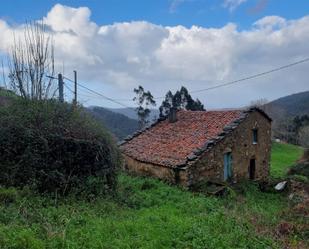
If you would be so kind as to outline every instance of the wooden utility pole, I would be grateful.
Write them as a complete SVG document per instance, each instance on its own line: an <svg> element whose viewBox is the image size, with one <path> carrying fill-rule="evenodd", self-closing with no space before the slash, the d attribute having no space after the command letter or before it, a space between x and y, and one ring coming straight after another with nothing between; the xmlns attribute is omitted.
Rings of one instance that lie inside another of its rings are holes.
<svg viewBox="0 0 309 249"><path fill-rule="evenodd" d="M77 105L77 71L74 70L74 97L73 104L76 105Z"/></svg>
<svg viewBox="0 0 309 249"><path fill-rule="evenodd" d="M64 102L64 86L63 88L64 83L63 82L63 78L61 73L59 73L58 76L58 80L59 96L59 100L60 102Z"/></svg>

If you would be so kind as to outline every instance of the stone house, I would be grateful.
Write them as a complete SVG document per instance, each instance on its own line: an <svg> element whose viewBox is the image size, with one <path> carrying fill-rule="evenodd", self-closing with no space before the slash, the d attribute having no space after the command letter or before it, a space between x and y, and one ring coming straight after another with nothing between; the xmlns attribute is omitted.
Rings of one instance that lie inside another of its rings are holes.
<svg viewBox="0 0 309 249"><path fill-rule="evenodd" d="M160 119L155 123L141 131L137 132L120 143L120 148L125 159L124 168L129 171L138 174L152 176L173 183L189 187L203 180L217 182L231 181L236 182L241 179L265 180L269 177L271 146L271 119L261 110L257 108L252 108L247 110L201 111L183 111L171 112L169 117Z"/></svg>

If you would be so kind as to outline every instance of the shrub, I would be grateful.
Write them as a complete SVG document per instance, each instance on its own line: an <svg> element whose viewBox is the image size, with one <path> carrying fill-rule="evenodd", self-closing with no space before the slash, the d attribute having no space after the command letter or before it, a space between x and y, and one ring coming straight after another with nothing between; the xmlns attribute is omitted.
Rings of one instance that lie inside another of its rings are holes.
<svg viewBox="0 0 309 249"><path fill-rule="evenodd" d="M65 196L71 189L83 187L90 177L98 177L105 181L102 187L107 186L111 189L115 183L115 176L117 167L120 161L119 157L119 153L115 144L111 137L100 124L96 123L92 118L85 113L81 107L74 107L68 104L64 104L53 101L28 101L19 99L14 101L8 106L0 106L0 184L7 186L16 186L21 187L29 185L41 192L55 192Z"/></svg>
<svg viewBox="0 0 309 249"><path fill-rule="evenodd" d="M15 201L17 197L17 192L15 188L0 188L0 203L6 204L11 203Z"/></svg>
<svg viewBox="0 0 309 249"><path fill-rule="evenodd" d="M291 168L288 173L290 175L302 175L308 177L309 177L309 162L303 162L296 164L293 166Z"/></svg>
<svg viewBox="0 0 309 249"><path fill-rule="evenodd" d="M308 177L301 175L297 175L298 174L294 175L290 175L289 178L290 179L296 181L305 183L309 183Z"/></svg>
<svg viewBox="0 0 309 249"><path fill-rule="evenodd" d="M303 158L301 158L305 161L309 162L309 148L305 148L303 156Z"/></svg>
<svg viewBox="0 0 309 249"><path fill-rule="evenodd" d="M7 229L0 228L0 248L7 249L39 249L44 248L44 244L41 240L37 239L34 233L29 229L11 228L11 230Z"/></svg>

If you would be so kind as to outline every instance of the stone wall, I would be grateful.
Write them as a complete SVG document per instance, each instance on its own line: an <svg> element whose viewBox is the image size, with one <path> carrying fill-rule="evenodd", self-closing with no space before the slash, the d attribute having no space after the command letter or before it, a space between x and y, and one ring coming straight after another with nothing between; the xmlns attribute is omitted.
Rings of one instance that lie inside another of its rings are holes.
<svg viewBox="0 0 309 249"><path fill-rule="evenodd" d="M232 163L233 181L238 181L241 179L249 179L249 165L251 159L255 159L255 180L267 180L270 168L271 142L271 123L264 115L256 111L250 113L246 119L232 132L219 142L210 150L206 152L194 163L189 167L188 174L188 185L191 185L203 180L219 181L220 182L224 180L224 154L231 151L232 157ZM253 129L258 129L258 140L257 144L253 144Z"/></svg>
<svg viewBox="0 0 309 249"><path fill-rule="evenodd" d="M135 174L135 175L148 176L160 179L171 183L178 184L185 186L187 183L187 173L186 169L175 169L163 166L153 164L149 163L141 162L125 155L123 155L124 159L124 161L123 170Z"/></svg>
<svg viewBox="0 0 309 249"><path fill-rule="evenodd" d="M125 155L124 156L125 162L124 169L139 175L155 177L169 182L178 184L187 187L204 180L215 181L220 182L224 181L224 154L228 152L232 153L232 163L233 181L238 181L241 179L249 179L249 169L250 159L255 159L255 166L256 170L255 175L255 180L267 180L269 175L271 148L271 123L264 115L257 111L249 113L247 117L231 132L227 134L210 149L206 151L195 160L189 161L185 168L175 169L154 164L141 162ZM253 144L253 129L258 129L258 140L257 144Z"/></svg>
<svg viewBox="0 0 309 249"><path fill-rule="evenodd" d="M165 167L158 165L153 165L155 164L141 162L125 155L123 155L124 157L125 162L124 166L124 170L138 175L147 176L151 176L164 180L171 182L174 182L175 177L174 172L171 168Z"/></svg>

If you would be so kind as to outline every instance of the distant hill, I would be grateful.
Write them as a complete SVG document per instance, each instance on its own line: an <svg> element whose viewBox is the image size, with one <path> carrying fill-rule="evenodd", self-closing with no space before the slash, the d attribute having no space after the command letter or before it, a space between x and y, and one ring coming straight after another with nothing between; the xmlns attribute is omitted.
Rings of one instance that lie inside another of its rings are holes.
<svg viewBox="0 0 309 249"><path fill-rule="evenodd" d="M93 115L95 119L104 124L106 128L110 130L110 132L114 134L118 140L121 140L127 136L135 132L138 128L138 124L137 120L133 119L130 118L125 115L111 111L111 110L101 107L93 106L95 107L90 107L86 109Z"/></svg>
<svg viewBox="0 0 309 249"><path fill-rule="evenodd" d="M269 103L265 105L265 110L273 119L277 121L280 120L291 119L298 115L305 115L305 114L309 115L309 91L305 91L307 92L303 92L290 95L280 98Z"/></svg>
<svg viewBox="0 0 309 249"><path fill-rule="evenodd" d="M137 120L138 118L136 113L135 108L108 108L110 111L122 114L132 119L133 119ZM152 120L159 117L159 110L155 109L151 109L150 116L150 120Z"/></svg>

